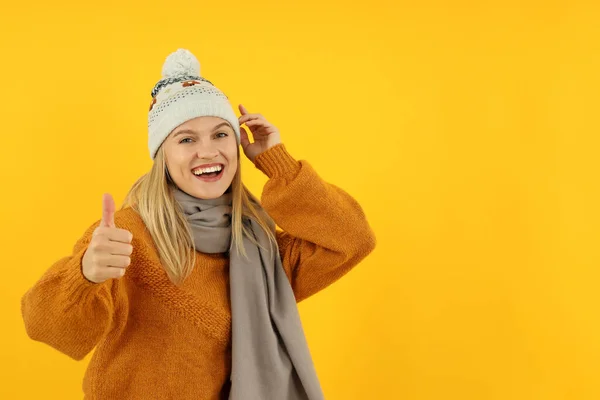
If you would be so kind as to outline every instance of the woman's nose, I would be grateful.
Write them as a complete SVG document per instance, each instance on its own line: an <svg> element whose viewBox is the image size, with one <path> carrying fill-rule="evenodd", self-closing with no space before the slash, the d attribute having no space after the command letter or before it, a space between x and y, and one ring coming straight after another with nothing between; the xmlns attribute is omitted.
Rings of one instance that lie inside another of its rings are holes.
<svg viewBox="0 0 600 400"><path fill-rule="evenodd" d="M218 156L218 151L214 145L212 143L208 142L209 143L200 143L198 144L197 153L198 158L203 159L209 160L213 159Z"/></svg>

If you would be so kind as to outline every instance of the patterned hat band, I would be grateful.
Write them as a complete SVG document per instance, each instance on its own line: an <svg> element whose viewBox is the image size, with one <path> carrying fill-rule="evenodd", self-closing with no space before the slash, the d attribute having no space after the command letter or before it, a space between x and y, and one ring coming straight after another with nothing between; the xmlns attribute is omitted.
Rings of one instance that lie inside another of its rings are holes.
<svg viewBox="0 0 600 400"><path fill-rule="evenodd" d="M151 93L152 98L156 97L157 93L166 86L175 83L184 81L201 80L210 83L212 86L212 82L206 79L199 76L185 75L184 76L162 79L155 85Z"/></svg>

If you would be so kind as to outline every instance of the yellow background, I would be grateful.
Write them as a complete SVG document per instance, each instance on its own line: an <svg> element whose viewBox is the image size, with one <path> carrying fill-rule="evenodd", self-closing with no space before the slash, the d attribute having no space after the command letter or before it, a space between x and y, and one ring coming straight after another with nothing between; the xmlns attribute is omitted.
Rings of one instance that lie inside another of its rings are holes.
<svg viewBox="0 0 600 400"><path fill-rule="evenodd" d="M108 190L120 203L131 183L151 166L146 144L146 121L151 92L167 54L180 47L189 48L201 60L203 75L223 90L235 105L242 102L252 112L260 112L278 127L291 153L312 163L325 179L347 190L361 202L379 238L377 250L347 277L299 306L314 359L327 399L528 399L600 399L599 187L600 6L591 1L380 1L162 1L46 2L4 2L0 14L0 115L2 126L0 149L2 277L0 281L1 342L0 399L81 399L81 382L87 361L79 363L26 336L18 307L21 296L54 261L66 254L84 229L101 215L101 194ZM245 182L258 195L266 179L245 160Z"/></svg>

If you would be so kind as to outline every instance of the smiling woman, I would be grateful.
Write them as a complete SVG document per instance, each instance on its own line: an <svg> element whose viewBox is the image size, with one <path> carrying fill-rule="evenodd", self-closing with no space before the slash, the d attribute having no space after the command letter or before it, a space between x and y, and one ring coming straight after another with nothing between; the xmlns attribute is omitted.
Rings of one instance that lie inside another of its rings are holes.
<svg viewBox="0 0 600 400"><path fill-rule="evenodd" d="M22 298L22 312L28 335L78 360L96 348L84 380L85 398L114 399L176 398L181 399L323 399L323 394L307 346L296 303L316 293L341 278L373 250L376 239L359 204L343 190L322 180L308 162L294 159L281 142L279 131L260 114L254 114L239 106L241 117L236 116L225 95L200 75L199 63L188 50L178 50L166 58L162 78L154 87L148 121L150 154L154 161L152 168L133 185L122 208L117 212L111 195L104 195L102 219L91 225L74 247L72 254L56 262ZM239 145L247 158L268 177L261 202L242 184Z"/></svg>

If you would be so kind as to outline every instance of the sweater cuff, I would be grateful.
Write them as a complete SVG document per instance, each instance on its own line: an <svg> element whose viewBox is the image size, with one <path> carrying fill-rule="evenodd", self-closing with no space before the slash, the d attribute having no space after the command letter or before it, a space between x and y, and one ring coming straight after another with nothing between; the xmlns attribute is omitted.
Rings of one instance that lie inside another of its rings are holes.
<svg viewBox="0 0 600 400"><path fill-rule="evenodd" d="M285 176L293 176L299 172L301 168L301 164L288 153L283 143L280 143L259 154L255 159L255 166L270 178Z"/></svg>

